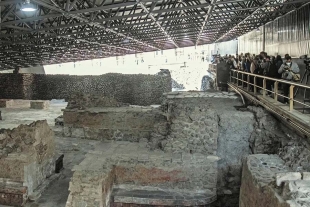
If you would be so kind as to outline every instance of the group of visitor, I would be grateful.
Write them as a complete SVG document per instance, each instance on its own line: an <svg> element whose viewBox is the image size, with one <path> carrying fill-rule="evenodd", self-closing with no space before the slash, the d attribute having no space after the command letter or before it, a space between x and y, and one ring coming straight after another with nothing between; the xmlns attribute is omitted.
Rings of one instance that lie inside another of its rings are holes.
<svg viewBox="0 0 310 207"><path fill-rule="evenodd" d="M232 56L226 56L226 63L229 64L231 69L239 70L254 74L259 74L257 75L265 76L276 79L283 79L289 81L300 81L299 69L298 65L294 62L292 62L292 59L289 54L286 54L283 61L280 55L275 56L268 56L267 52L262 52L258 55L248 53L244 54L242 53L236 57ZM266 88L268 92L268 95L271 95L272 90L275 81L267 80L266 84ZM290 84L281 84L283 91L284 96L289 97L289 90ZM263 84L262 79L258 79L258 84L261 88ZM284 98L284 103L288 103L288 98ZM253 76L250 81L253 85ZM250 86L250 89L253 90L253 86Z"/></svg>

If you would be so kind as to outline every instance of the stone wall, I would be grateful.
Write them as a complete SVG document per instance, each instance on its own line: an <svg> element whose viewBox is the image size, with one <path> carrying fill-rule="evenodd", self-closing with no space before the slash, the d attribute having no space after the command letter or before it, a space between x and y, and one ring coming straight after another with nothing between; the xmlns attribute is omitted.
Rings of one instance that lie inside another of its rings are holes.
<svg viewBox="0 0 310 207"><path fill-rule="evenodd" d="M114 108L88 108L84 110L70 109L65 109L63 114L64 122L64 135L68 137L77 137L89 139L104 140L132 141L137 142L141 139L150 139L151 135L155 129L157 124L166 124L166 117L162 114L160 110L150 107L116 107Z"/></svg>
<svg viewBox="0 0 310 207"><path fill-rule="evenodd" d="M174 205L187 206L205 205L216 201L216 186L217 162L218 160L216 156L207 156L196 153L192 154L186 153L168 153L161 151L150 151L147 147L146 143L114 142L105 142L97 145L95 149L87 154L85 159L78 165L74 167L74 174L71 180L69 189L70 193L66 207L93 206L109 206L110 195L113 202L145 204L144 206L170 204L167 206L176 206ZM174 192L174 196L170 196L170 192ZM112 195L110 188L114 189Z"/></svg>
<svg viewBox="0 0 310 207"><path fill-rule="evenodd" d="M30 100L13 99L0 99L0 108L30 108Z"/></svg>
<svg viewBox="0 0 310 207"><path fill-rule="evenodd" d="M278 154L285 162L288 166L297 171L309 171L309 164L308 160L310 160L309 144L306 139L300 137L286 126L269 113L260 107L249 106L242 111L234 107L243 105L238 98L232 94L217 92L173 92L165 95L165 109L169 122L167 126L157 126L157 133L153 133L151 138L150 147L154 149L160 149L171 152L189 152L193 153L198 152L208 155L213 153L220 157L218 164L218 182L217 186L218 194L218 202L213 206L238 206L241 182L242 160L251 154Z"/></svg>
<svg viewBox="0 0 310 207"><path fill-rule="evenodd" d="M83 109L97 107L114 107L129 106L129 104L120 103L113 98L111 97L107 97L98 95L79 93L73 93L67 100L68 104L66 108L67 109Z"/></svg>
<svg viewBox="0 0 310 207"><path fill-rule="evenodd" d="M35 192L46 179L54 173L55 169L55 153L54 155L55 145L53 137L54 135L52 131L49 127L46 121L38 121L28 125L21 125L11 130L7 129L1 129L0 132L0 186L6 186L0 190L0 204L9 205L20 205L25 202L28 197L33 195ZM13 189L13 198L10 198ZM14 200L14 195L18 199ZM17 189L22 189L19 191L15 190Z"/></svg>
<svg viewBox="0 0 310 207"><path fill-rule="evenodd" d="M254 130L249 139L250 145L251 150L253 154L276 154L280 156L284 160L286 165L290 167L292 170L301 172L306 171L310 171L310 149L309 140L305 138L301 137L295 132L287 125L282 122L275 117L271 115L266 111L262 108L258 107L248 107L250 111L254 114L256 122L255 121Z"/></svg>
<svg viewBox="0 0 310 207"><path fill-rule="evenodd" d="M183 166L185 159L187 155L199 158L198 154L205 157L214 156L217 169L212 175L216 177L217 183L216 187L218 200L212 203L212 207L221 207L225 206L234 207L239 206L239 196L241 184L242 166L242 161L252 154L277 154L283 168L302 172L309 171L309 162L310 158L309 147L307 140L297 136L295 132L290 129L262 108L251 106L242 108L242 102L234 93L218 92L173 92L164 94L164 101L161 108L164 117L152 123L153 128L147 143L149 148L155 152L165 153L166 162L163 162L162 167L152 168L157 162L152 162L150 152L139 153L138 160L139 165L130 166L126 163L133 163L136 158L122 155L123 151L113 151L118 160L117 163L123 163L115 168L116 179L114 183L119 184L129 183L143 186L147 185L162 188L167 188L169 184L162 182L166 179L178 189L192 189L188 182L182 182L184 173L190 176L189 170L199 164L190 165L189 163ZM207 169L213 172L206 163L207 168L199 167L192 176L191 183L199 188L209 183L213 184L212 176L203 173ZM182 157L178 165L182 166L182 171L171 164L175 160L176 164L181 153ZM171 158L166 153L171 153L175 157ZM113 136L118 137L123 141L122 136ZM173 166L171 171L169 166ZM110 128L114 126L106 126ZM110 135L106 137L114 137Z"/></svg>
<svg viewBox="0 0 310 207"><path fill-rule="evenodd" d="M143 105L160 104L162 93L171 91L171 75L144 75L140 74L136 75L127 75L112 73L103 75L97 76L80 76L58 75L26 74L0 74L0 99L36 99L40 100L63 99L69 98L71 94L78 92L89 94L99 94L101 95L115 98L118 102L129 103L135 105Z"/></svg>
<svg viewBox="0 0 310 207"><path fill-rule="evenodd" d="M310 182L309 173L291 172L289 167L287 167L281 158L276 155L270 155L256 154L248 157L244 162L242 176L242 184L240 194L240 207L305 207L310 205L310 200L309 196L310 192Z"/></svg>

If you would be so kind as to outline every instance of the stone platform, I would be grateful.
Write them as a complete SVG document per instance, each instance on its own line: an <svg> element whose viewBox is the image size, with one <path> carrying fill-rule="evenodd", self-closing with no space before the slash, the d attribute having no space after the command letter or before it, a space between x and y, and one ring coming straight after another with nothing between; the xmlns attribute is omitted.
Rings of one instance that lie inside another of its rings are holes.
<svg viewBox="0 0 310 207"><path fill-rule="evenodd" d="M240 192L240 207L310 207L310 177L308 172L293 172L285 165L283 160L277 155L271 155L258 154L254 155L250 155L244 163L243 167L241 191Z"/></svg>
<svg viewBox="0 0 310 207"><path fill-rule="evenodd" d="M154 125L161 122L166 123L166 118L159 110L154 107L128 106L130 107L104 107L88 108L83 110L73 109L63 109L64 131L64 136L69 137L75 137L98 140L108 140L137 141L143 138L149 138L154 129Z"/></svg>
<svg viewBox="0 0 310 207"><path fill-rule="evenodd" d="M35 100L37 101L31 101L30 104L30 108L33 109L48 109L50 105L49 101L41 101Z"/></svg>
<svg viewBox="0 0 310 207"><path fill-rule="evenodd" d="M29 108L30 106L30 100L13 99L0 99L0 108Z"/></svg>
<svg viewBox="0 0 310 207"><path fill-rule="evenodd" d="M205 205L211 203L216 199L217 165L218 157L214 156L206 156L202 154L176 153L166 153L162 151L150 151L147 147L147 143L142 142L138 143L124 142L103 142L97 145L96 149L88 153L83 161L78 165L73 168L74 173L70 183L69 189L70 193L66 207L89 206L108 206L112 202L114 206L118 203L128 203L149 205L150 204L174 206L178 204L185 206Z"/></svg>
<svg viewBox="0 0 310 207"><path fill-rule="evenodd" d="M53 176L55 171L55 146L53 133L45 121L38 121L28 125L21 125L11 130L9 129L1 129L0 132L0 204L5 205L22 206L29 198L32 199L36 198L42 191L42 187L46 186L47 178Z"/></svg>

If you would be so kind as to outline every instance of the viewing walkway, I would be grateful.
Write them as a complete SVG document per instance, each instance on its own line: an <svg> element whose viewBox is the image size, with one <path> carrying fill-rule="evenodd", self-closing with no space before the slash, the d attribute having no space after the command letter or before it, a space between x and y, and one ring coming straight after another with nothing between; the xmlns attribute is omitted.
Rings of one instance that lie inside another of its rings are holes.
<svg viewBox="0 0 310 207"><path fill-rule="evenodd" d="M303 136L310 139L310 104L309 100L310 86L296 82L287 81L280 79L269 78L269 77L248 73L242 71L232 70L230 76L230 82L227 84L244 98L262 106L274 114L278 117L286 121L293 128ZM290 88L289 89L289 95L285 97L280 89L284 84L288 84ZM284 103L284 98L288 98L288 104ZM268 84L272 85L272 89L268 88ZM297 90L302 93L301 97Z"/></svg>

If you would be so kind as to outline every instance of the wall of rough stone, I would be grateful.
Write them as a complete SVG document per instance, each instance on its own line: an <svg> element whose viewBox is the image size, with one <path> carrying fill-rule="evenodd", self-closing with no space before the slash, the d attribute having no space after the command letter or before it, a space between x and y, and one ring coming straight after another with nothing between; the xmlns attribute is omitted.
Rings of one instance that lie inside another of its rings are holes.
<svg viewBox="0 0 310 207"><path fill-rule="evenodd" d="M37 121L28 125L21 125L11 130L9 129L1 129L0 132L0 186L5 186L4 192L11 193L12 189L19 188L13 185L10 181L21 183L21 186L25 186L28 190L23 193L26 193L25 198L32 195L45 180L55 172L55 145L53 137L54 136L53 132L49 127L46 121ZM9 205L17 205L9 201L0 199L0 204ZM1 198L4 198L9 195L3 195L3 191L1 191Z"/></svg>
<svg viewBox="0 0 310 207"><path fill-rule="evenodd" d="M150 143L153 148L159 148L169 152L178 152L201 153L206 155L217 155L220 159L218 162L217 182L218 200L213 206L238 206L239 191L241 183L241 173L242 159L251 153L249 146L249 138L253 132L255 119L253 113L249 112L239 112L234 106L243 105L234 93L210 92L206 93L198 92L174 92L166 94L166 112L170 121L166 130L165 126L160 128L161 133L156 133L152 134L152 142Z"/></svg>
<svg viewBox="0 0 310 207"><path fill-rule="evenodd" d="M218 200L213 206L238 206L241 182L242 160L251 154L278 154L285 162L290 167L294 170L305 171L309 171L310 149L307 140L300 137L294 132L261 107L248 106L245 110L238 110L233 106L241 106L242 102L235 96L235 99L229 98L229 94L218 92L209 92L204 95L200 92L173 92L165 95L165 100L164 109L170 122L166 125L158 125L152 135L150 146L153 149L159 148L165 151L176 152L199 152L205 154L215 153L220 158L218 165Z"/></svg>
<svg viewBox="0 0 310 207"><path fill-rule="evenodd" d="M169 104L170 111L169 116L171 116L170 121L170 130L168 136L160 144L164 151L175 152L202 153L208 155L216 155L217 148L218 128L218 118L209 99L207 98L181 98L179 99L169 99L170 103Z"/></svg>
<svg viewBox="0 0 310 207"><path fill-rule="evenodd" d="M97 95L81 93L73 93L67 100L68 104L66 108L67 109L82 109L98 107L114 107L129 106L129 104L125 104L123 103L117 102L114 98Z"/></svg>
<svg viewBox="0 0 310 207"><path fill-rule="evenodd" d="M176 204L177 201L186 202L188 206L204 205L213 202L216 198L217 156L207 156L196 153L192 154L186 153L166 153L162 151L150 151L147 147L146 142L135 143L121 141L123 142L106 142L98 144L95 149L87 154L85 159L78 165L73 168L74 174L71 180L69 189L70 193L66 207L93 206L110 206L108 205L99 205L102 200L106 201L110 191L109 182L114 182L114 188L126 190L136 193L128 195L128 199L135 204L135 199L144 198L145 195L137 195L137 191L147 191L151 195L155 195L162 192L175 192L178 197L165 198L168 194L164 194L164 199L156 203L144 203L147 204L158 205L168 201L173 206L182 204ZM183 198L183 194L191 198L191 200ZM142 200L149 202L148 197ZM123 195L126 199L127 196Z"/></svg>
<svg viewBox="0 0 310 207"><path fill-rule="evenodd" d="M292 171L278 155L254 154L256 155L250 155L244 162L242 176L242 184L240 194L240 207L249 207L247 206L256 207L305 207L310 205L310 201L309 197L310 191L310 173L308 172L301 173Z"/></svg>
<svg viewBox="0 0 310 207"><path fill-rule="evenodd" d="M22 99L23 96L24 98L23 87L21 87L23 83L23 75L10 74L6 74L2 73L4 74L0 74L0 98L3 99Z"/></svg>
<svg viewBox="0 0 310 207"><path fill-rule="evenodd" d="M282 121L273 116L261 107L248 107L250 111L254 114L256 121L254 126L254 130L249 139L250 143L250 147L253 154L278 154L292 170L302 172L306 171L310 171L310 149L309 140L305 138L301 137L287 125Z"/></svg>
<svg viewBox="0 0 310 207"><path fill-rule="evenodd" d="M88 109L83 110L69 109L64 110L64 135L68 137L76 137L99 140L109 140L128 141L137 142L141 139L149 139L157 124L166 124L166 117L158 109L150 107L138 107L120 107L110 108Z"/></svg>
<svg viewBox="0 0 310 207"><path fill-rule="evenodd" d="M113 73L97 76L80 76L58 75L28 74L0 74L0 99L37 99L41 100L62 99L67 99L72 94L78 92L90 94L99 94L101 95L115 98L118 102L129 103L135 105L143 105L160 104L162 93L171 91L171 76L133 74L135 75L126 75Z"/></svg>

